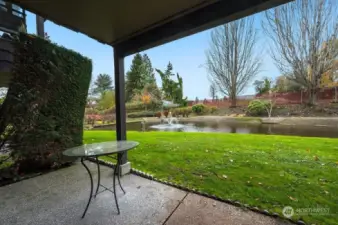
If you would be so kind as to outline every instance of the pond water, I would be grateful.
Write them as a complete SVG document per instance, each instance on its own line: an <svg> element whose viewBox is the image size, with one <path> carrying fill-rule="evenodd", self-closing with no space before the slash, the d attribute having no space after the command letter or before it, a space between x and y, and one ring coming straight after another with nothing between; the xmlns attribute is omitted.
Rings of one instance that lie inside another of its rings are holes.
<svg viewBox="0 0 338 225"><path fill-rule="evenodd" d="M145 126L145 131L165 131L188 132L215 132L222 133L261 134L289 135L299 136L314 137L325 137L338 138L338 127L309 126L294 126L290 125L268 124L256 124L240 122L223 122L219 123L215 122L208 122L186 123L181 122L178 124L169 125L157 123L147 123ZM138 131L142 131L142 125L139 121L134 123L127 123L127 130ZM108 127L97 129L111 130L116 128L113 126L106 126Z"/></svg>

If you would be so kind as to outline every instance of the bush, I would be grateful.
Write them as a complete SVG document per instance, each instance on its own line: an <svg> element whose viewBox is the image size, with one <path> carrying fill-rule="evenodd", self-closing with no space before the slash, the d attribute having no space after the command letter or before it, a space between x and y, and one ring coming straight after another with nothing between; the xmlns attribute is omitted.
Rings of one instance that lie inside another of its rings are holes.
<svg viewBox="0 0 338 225"><path fill-rule="evenodd" d="M132 112L144 110L145 109L145 105L141 102L129 102L131 103L126 103L126 109L128 112ZM114 109L115 111L115 106Z"/></svg>
<svg viewBox="0 0 338 225"><path fill-rule="evenodd" d="M208 108L203 104L195 104L197 105L193 105L192 108L192 112L193 112L199 115L202 114L206 112L206 108Z"/></svg>
<svg viewBox="0 0 338 225"><path fill-rule="evenodd" d="M142 112L136 112L130 113L128 114L128 118L135 118L150 117L154 117L155 115L156 114L152 111L144 111Z"/></svg>
<svg viewBox="0 0 338 225"><path fill-rule="evenodd" d="M247 113L251 116L263 116L267 115L266 107L268 107L270 103L266 101L262 100L252 100L249 104Z"/></svg>
<svg viewBox="0 0 338 225"><path fill-rule="evenodd" d="M155 113L155 117L160 118L161 118L162 113L160 111Z"/></svg>
<svg viewBox="0 0 338 225"><path fill-rule="evenodd" d="M218 109L217 107L213 106L211 108L210 106L210 111L212 114L216 112Z"/></svg>
<svg viewBox="0 0 338 225"><path fill-rule="evenodd" d="M172 112L173 116L177 117L179 116L188 117L192 112L192 108L190 107L183 107L181 108L177 108L172 110Z"/></svg>

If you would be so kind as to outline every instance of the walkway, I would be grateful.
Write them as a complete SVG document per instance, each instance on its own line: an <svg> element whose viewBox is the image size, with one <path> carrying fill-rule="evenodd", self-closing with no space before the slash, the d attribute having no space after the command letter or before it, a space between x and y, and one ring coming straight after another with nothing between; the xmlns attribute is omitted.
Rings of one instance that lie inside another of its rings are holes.
<svg viewBox="0 0 338 225"><path fill-rule="evenodd" d="M127 193L124 196L121 190L117 189L120 206L121 214L117 216L113 195L109 192L103 192L92 202L85 218L80 218L88 199L89 185L88 175L80 164L76 165L17 183L0 188L0 225L105 225L109 224L114 225L178 225L212 225L285 225L289 223L249 211L245 211L237 207L193 194L156 182L133 175L127 175L122 178L122 183ZM101 165L102 184L111 183L112 172L110 168ZM96 168L93 163L87 162L92 170Z"/></svg>

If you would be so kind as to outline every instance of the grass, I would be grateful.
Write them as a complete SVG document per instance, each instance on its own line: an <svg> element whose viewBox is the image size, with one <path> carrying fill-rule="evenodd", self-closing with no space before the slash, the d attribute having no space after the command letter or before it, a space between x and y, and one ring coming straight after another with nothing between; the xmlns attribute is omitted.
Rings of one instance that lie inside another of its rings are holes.
<svg viewBox="0 0 338 225"><path fill-rule="evenodd" d="M161 132L128 132L128 139L140 142L140 146L136 149L131 151L128 156L134 168L153 174L155 177L173 182L227 199L237 200L244 204L257 207L281 214L283 207L291 205L294 209L301 208L329 208L330 215L315 214L299 216L295 215L292 219L296 220L300 219L311 224L338 224L337 218L338 214L338 140L326 138L309 138L284 136L240 134L201 133ZM85 143L102 142L115 139L115 133L111 131L85 131L84 136Z"/></svg>

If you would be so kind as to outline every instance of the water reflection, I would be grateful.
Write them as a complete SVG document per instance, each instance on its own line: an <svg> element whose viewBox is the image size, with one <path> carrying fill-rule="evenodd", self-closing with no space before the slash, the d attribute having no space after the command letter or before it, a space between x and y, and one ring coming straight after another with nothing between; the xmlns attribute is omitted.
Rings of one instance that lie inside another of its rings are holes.
<svg viewBox="0 0 338 225"><path fill-rule="evenodd" d="M332 127L305 126L280 125L276 124L252 124L240 122L236 123L237 122L227 123L223 122L219 123L215 122L199 122L197 123L182 123L185 125L176 129L160 129L160 131L192 132L214 132L223 133L260 134L290 135L298 136L319 137L338 137L338 128ZM140 123L128 123L127 126L127 130L141 131L141 127ZM147 123L145 127L146 131L159 131L159 129L150 128L150 127L159 123ZM113 127L106 127L107 130L116 129Z"/></svg>
<svg viewBox="0 0 338 225"><path fill-rule="evenodd" d="M232 133L251 134L249 133L258 134L264 134L287 135L303 136L316 137L338 137L338 128L332 127L303 126L280 125L276 124L259 124L237 123L215 123L200 122L196 123L188 123L184 124L185 126L179 129L174 130L180 132L211 132L228 133ZM153 124L147 124L147 130L157 130L149 127ZM133 130L132 126L127 129ZM171 129L169 130L162 130L165 131L174 131Z"/></svg>

